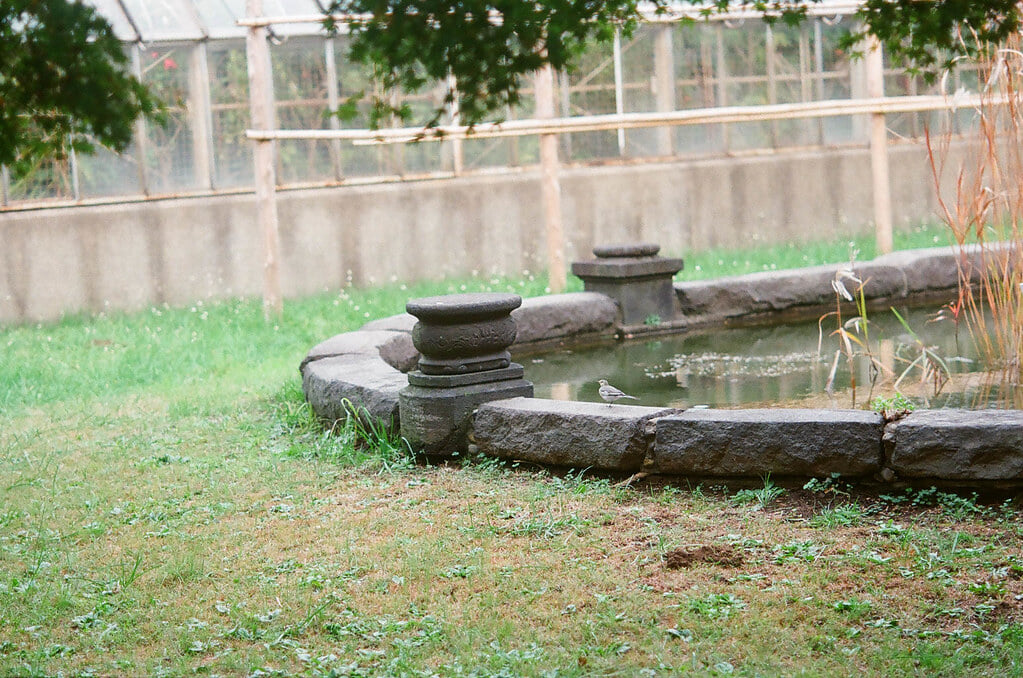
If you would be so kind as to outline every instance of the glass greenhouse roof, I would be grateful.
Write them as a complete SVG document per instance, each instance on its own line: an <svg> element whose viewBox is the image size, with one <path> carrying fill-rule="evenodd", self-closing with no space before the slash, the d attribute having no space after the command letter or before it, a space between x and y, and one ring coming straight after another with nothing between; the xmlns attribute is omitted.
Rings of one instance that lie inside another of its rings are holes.
<svg viewBox="0 0 1023 678"><path fill-rule="evenodd" d="M246 28L238 25L238 20L246 17L246 0L85 0L110 22L118 38L128 42L154 42L241 38L246 35ZM269 17L304 17L320 15L324 12L316 0L263 0L263 15ZM279 35L316 35L321 33L321 26L317 23L276 24L272 30Z"/></svg>
<svg viewBox="0 0 1023 678"><path fill-rule="evenodd" d="M196 41L206 39L237 39L246 36L246 28L238 25L238 20L246 17L246 0L85 0L109 20L117 36L127 42ZM319 0L263 0L263 15L269 18L322 16L323 9ZM280 36L315 35L321 34L321 25L317 22L275 24L271 30ZM853 12L858 4L855 0L823 0L811 6L816 14L831 10L841 14ZM693 6L688 3L683 6L692 12Z"/></svg>

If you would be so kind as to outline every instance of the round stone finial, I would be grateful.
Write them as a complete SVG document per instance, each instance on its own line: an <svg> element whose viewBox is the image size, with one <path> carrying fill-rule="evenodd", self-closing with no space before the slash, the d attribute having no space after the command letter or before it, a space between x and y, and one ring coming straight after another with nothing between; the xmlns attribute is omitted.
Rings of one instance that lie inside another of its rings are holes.
<svg viewBox="0 0 1023 678"><path fill-rule="evenodd" d="M522 299L520 295L509 293L464 293L422 298L409 300L406 305L406 311L420 320L433 323L449 324L469 322L492 317L506 315L521 305Z"/></svg>
<svg viewBox="0 0 1023 678"><path fill-rule="evenodd" d="M661 247L655 243L640 243L620 243L597 246L593 247L593 254L598 258L614 258L641 257L656 256Z"/></svg>
<svg viewBox="0 0 1023 678"><path fill-rule="evenodd" d="M509 313L523 303L520 295L503 293L469 293L414 299L405 304L407 312L419 319L412 331L413 343L420 353L419 368L423 374L440 375L460 374L507 368L510 364L510 354L506 349L515 341L516 325Z"/></svg>

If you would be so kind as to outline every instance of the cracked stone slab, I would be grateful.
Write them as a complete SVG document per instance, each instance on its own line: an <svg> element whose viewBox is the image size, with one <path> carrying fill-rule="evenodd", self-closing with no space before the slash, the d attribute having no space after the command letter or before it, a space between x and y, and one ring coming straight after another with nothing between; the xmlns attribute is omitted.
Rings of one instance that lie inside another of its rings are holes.
<svg viewBox="0 0 1023 678"><path fill-rule="evenodd" d="M766 475L816 477L839 473L850 478L870 475L881 471L883 420L878 413L856 410L762 409L755 410L690 410L678 415L657 420L654 446L645 470L653 473L692 476L755 477Z"/></svg>
<svg viewBox="0 0 1023 678"><path fill-rule="evenodd" d="M651 434L648 426L656 418L679 413L677 408L656 408L528 398L511 398L481 405L474 413L470 425L469 440L481 453L501 458L556 466L630 472L641 470L648 451Z"/></svg>
<svg viewBox="0 0 1023 678"><path fill-rule="evenodd" d="M1023 480L1023 411L1017 410L925 410L912 413L888 426L885 435L885 448L891 469L902 478L929 478L960 481Z"/></svg>

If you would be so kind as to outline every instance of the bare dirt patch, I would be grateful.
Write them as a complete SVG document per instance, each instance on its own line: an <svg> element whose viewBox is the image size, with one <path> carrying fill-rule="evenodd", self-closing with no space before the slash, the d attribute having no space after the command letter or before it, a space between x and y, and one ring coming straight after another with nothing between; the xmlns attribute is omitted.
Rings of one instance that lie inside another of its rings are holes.
<svg viewBox="0 0 1023 678"><path fill-rule="evenodd" d="M703 546L689 549L681 548L670 551L665 554L665 567L672 570L687 569L700 564L711 564L726 567L741 567L744 562L744 556L742 552L729 545L713 546Z"/></svg>

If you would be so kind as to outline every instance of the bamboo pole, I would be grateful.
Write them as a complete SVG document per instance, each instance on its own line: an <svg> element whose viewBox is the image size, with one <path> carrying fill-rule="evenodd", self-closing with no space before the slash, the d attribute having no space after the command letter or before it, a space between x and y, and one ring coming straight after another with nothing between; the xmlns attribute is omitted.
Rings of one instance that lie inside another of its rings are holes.
<svg viewBox="0 0 1023 678"><path fill-rule="evenodd" d="M335 40L332 36L324 40L324 56L327 84L328 107L331 113L329 117L329 129L341 129L339 117L336 113L340 106L340 92L335 50ZM330 148L331 162L335 180L340 181L344 178L341 141L336 139L331 142Z"/></svg>
<svg viewBox="0 0 1023 678"><path fill-rule="evenodd" d="M263 233L263 271L264 275L263 298L264 315L268 319L281 316L283 309L280 278L280 250L278 220L275 189L276 177L273 140L269 138L256 138L253 157L256 188L257 220ZM271 71L267 29L263 26L251 26L248 32L246 42L251 122L254 127L261 130L270 130L273 126L273 104L270 86ZM247 15L251 17L262 16L262 0L247 0L246 7Z"/></svg>
<svg viewBox="0 0 1023 678"><path fill-rule="evenodd" d="M665 25L657 28L654 46L654 75L652 82L655 88L654 93L657 111L664 112L676 110L675 64L672 39L674 28L670 25ZM664 156L674 156L673 130L667 126L657 129L657 140L658 154Z"/></svg>
<svg viewBox="0 0 1023 678"><path fill-rule="evenodd" d="M359 144L401 143L450 140L454 136L469 138L507 137L615 130L620 127L630 129L661 126L751 122L873 114L885 114L975 107L981 105L982 95L963 95L952 98L942 95L930 95L840 100L832 100L753 106L728 106L665 112L631 113L557 118L511 120L500 123L480 123L473 127L444 125L429 129L408 128L319 130L246 130L248 139L344 139ZM984 100L987 105L1003 105L1011 102L1009 97L989 97ZM1012 101L1020 101L1023 97L1018 95Z"/></svg>
<svg viewBox="0 0 1023 678"><path fill-rule="evenodd" d="M213 190L214 186L213 143L211 99L208 65L207 47L205 41L194 45L190 51L188 107L193 132L192 137L193 165L197 184L203 188Z"/></svg>
<svg viewBox="0 0 1023 678"><path fill-rule="evenodd" d="M876 245L877 253L882 254L890 253L893 249L892 212L890 186L890 175L887 142L887 131L884 113L875 111L870 116L870 149ZM866 87L869 98L884 98L883 65L883 57L879 41L871 35L867 40L866 63Z"/></svg>
<svg viewBox="0 0 1023 678"><path fill-rule="evenodd" d="M540 134L541 190L545 227L550 291L555 294L565 292L567 271L565 260L560 188L558 173L558 162L557 135L553 133ZM536 112L538 119L553 119L555 107L553 71L549 63L536 73L535 80Z"/></svg>
<svg viewBox="0 0 1023 678"><path fill-rule="evenodd" d="M615 108L616 114L620 116L624 114L623 60L621 40L621 32L620 28L616 26L614 31L613 44L613 68L615 103ZM626 144L625 129L620 127L617 130L617 140L619 156L625 157Z"/></svg>

